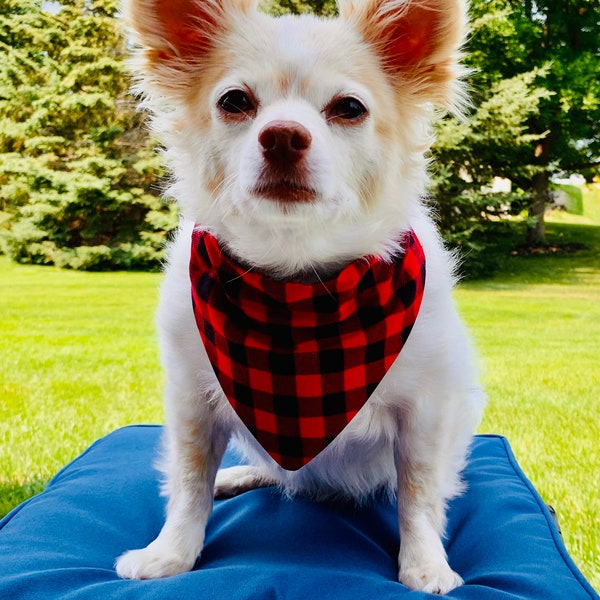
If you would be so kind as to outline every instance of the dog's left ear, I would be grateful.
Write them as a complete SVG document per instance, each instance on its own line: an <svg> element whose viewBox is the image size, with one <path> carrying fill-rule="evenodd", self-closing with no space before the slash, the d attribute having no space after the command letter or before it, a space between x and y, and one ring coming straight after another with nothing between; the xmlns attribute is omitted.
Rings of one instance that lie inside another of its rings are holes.
<svg viewBox="0 0 600 600"><path fill-rule="evenodd" d="M338 0L340 15L357 29L368 44L374 48L382 63L383 68L388 72L394 81L399 80L403 85L410 84L413 92L426 101L435 103L451 109L459 102L460 88L456 83L462 71L459 65L460 51L466 33L467 13L467 0Z"/></svg>

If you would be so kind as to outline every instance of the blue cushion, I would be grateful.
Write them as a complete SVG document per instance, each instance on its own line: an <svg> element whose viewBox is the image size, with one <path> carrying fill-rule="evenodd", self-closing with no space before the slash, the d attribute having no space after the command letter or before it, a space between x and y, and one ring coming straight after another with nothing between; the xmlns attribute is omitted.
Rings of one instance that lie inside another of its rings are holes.
<svg viewBox="0 0 600 600"><path fill-rule="evenodd" d="M0 599L184 599L357 599L396 600L406 594L417 600L431 595L408 590L395 580L398 539L395 509L382 499L360 509L344 503L319 503L303 500L285 501L272 489L255 490L234 498L217 502L207 528L206 547L194 571L162 580L138 581L119 580L113 568L115 557L128 549L144 546L156 536L163 522L164 500L158 496L157 473L151 468L162 428L155 426L136 426L117 430L95 444L56 475L43 493L22 504L0 522ZM466 585L451 592L447 597L466 599L510 599L571 600L599 598L568 556L547 508L519 468L505 439L498 436L477 436L467 471L468 492L450 505L447 549L451 566L464 577ZM226 467L236 462L230 453L225 458Z"/></svg>

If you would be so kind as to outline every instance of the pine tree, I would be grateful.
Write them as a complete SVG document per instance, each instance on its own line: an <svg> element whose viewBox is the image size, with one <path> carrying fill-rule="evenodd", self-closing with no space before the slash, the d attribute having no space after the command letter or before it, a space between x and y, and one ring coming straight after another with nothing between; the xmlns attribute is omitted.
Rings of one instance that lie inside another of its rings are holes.
<svg viewBox="0 0 600 600"><path fill-rule="evenodd" d="M131 82L125 66L126 49L116 16L118 5L115 0L63 0L49 4L40 0L2 0L0 7L0 234L3 251L18 261L90 269L123 268L150 268L158 265L163 255L164 240L176 223L175 208L161 201L158 179L161 173L160 160L152 149L143 125L143 115L135 110L135 100L126 93Z"/></svg>

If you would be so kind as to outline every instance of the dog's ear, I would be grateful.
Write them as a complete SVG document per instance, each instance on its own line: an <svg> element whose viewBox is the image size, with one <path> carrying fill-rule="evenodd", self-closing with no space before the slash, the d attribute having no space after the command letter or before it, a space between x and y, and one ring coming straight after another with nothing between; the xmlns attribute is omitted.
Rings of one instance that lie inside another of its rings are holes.
<svg viewBox="0 0 600 600"><path fill-rule="evenodd" d="M382 62L383 67L392 77L412 85L412 90L425 100L451 108L458 100L455 92L460 91L455 84L462 71L459 65L460 49L466 33L467 11L467 0L338 0L340 15L356 27L367 43L372 46Z"/></svg>
<svg viewBox="0 0 600 600"><path fill-rule="evenodd" d="M142 63L137 65L137 70L142 72L146 80L150 79L164 87L168 87L168 80L173 79L174 71L184 71L202 64L203 57L213 46L220 32L226 29L230 19L254 9L256 5L256 0L123 0L123 15L134 40L141 48Z"/></svg>

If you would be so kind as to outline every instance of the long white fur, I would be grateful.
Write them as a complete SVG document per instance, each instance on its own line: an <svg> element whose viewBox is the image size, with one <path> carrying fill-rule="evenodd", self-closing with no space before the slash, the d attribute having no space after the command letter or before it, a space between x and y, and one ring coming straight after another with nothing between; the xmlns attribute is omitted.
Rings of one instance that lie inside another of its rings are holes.
<svg viewBox="0 0 600 600"><path fill-rule="evenodd" d="M310 16L273 19L236 0L210 0L219 21L212 48L205 55L189 57L162 29L154 7L167 0L131 0L125 12L145 53L138 59L139 86L154 117L154 128L162 138L173 179L168 193L182 206L183 222L169 254L158 317L163 361L167 376L165 400L167 418L162 465L168 502L166 522L158 538L147 547L120 556L115 567L122 577L145 579L170 575L191 569L202 549L205 524L211 512L215 482L218 494L238 493L252 487L277 484L286 495L308 494L316 498L343 496L363 501L379 487L397 497L400 529L399 580L411 588L443 594L463 581L448 565L442 543L447 501L462 491L460 475L484 402L472 364L470 344L452 301L454 257L445 250L422 200L427 179L426 149L429 145L433 101L455 106L460 68L457 64L465 10L462 0L420 0L447 21L458 23L428 57L451 69L428 82L430 67L390 73L369 38L369 13L406 14L413 6L400 0L373 0L341 6L342 18L323 20ZM278 467L245 429L222 394L204 350L192 313L188 270L191 232L195 222L211 230L248 264L281 278L312 270L326 273L362 255L377 254L389 259L397 250L398 232L412 226L423 245L427 260L427 278L421 311L406 346L366 405L329 447L298 472L287 472ZM248 192L260 174L263 160L256 139L263 125L278 119L297 121L312 133L306 171L312 186L319 192L314 201L286 207ZM215 105L227 88L247 86L261 99L256 117L235 125L222 120ZM322 108L339 94L356 96L369 108L368 118L358 127L340 127L326 122ZM254 466L216 473L222 455L231 439Z"/></svg>

